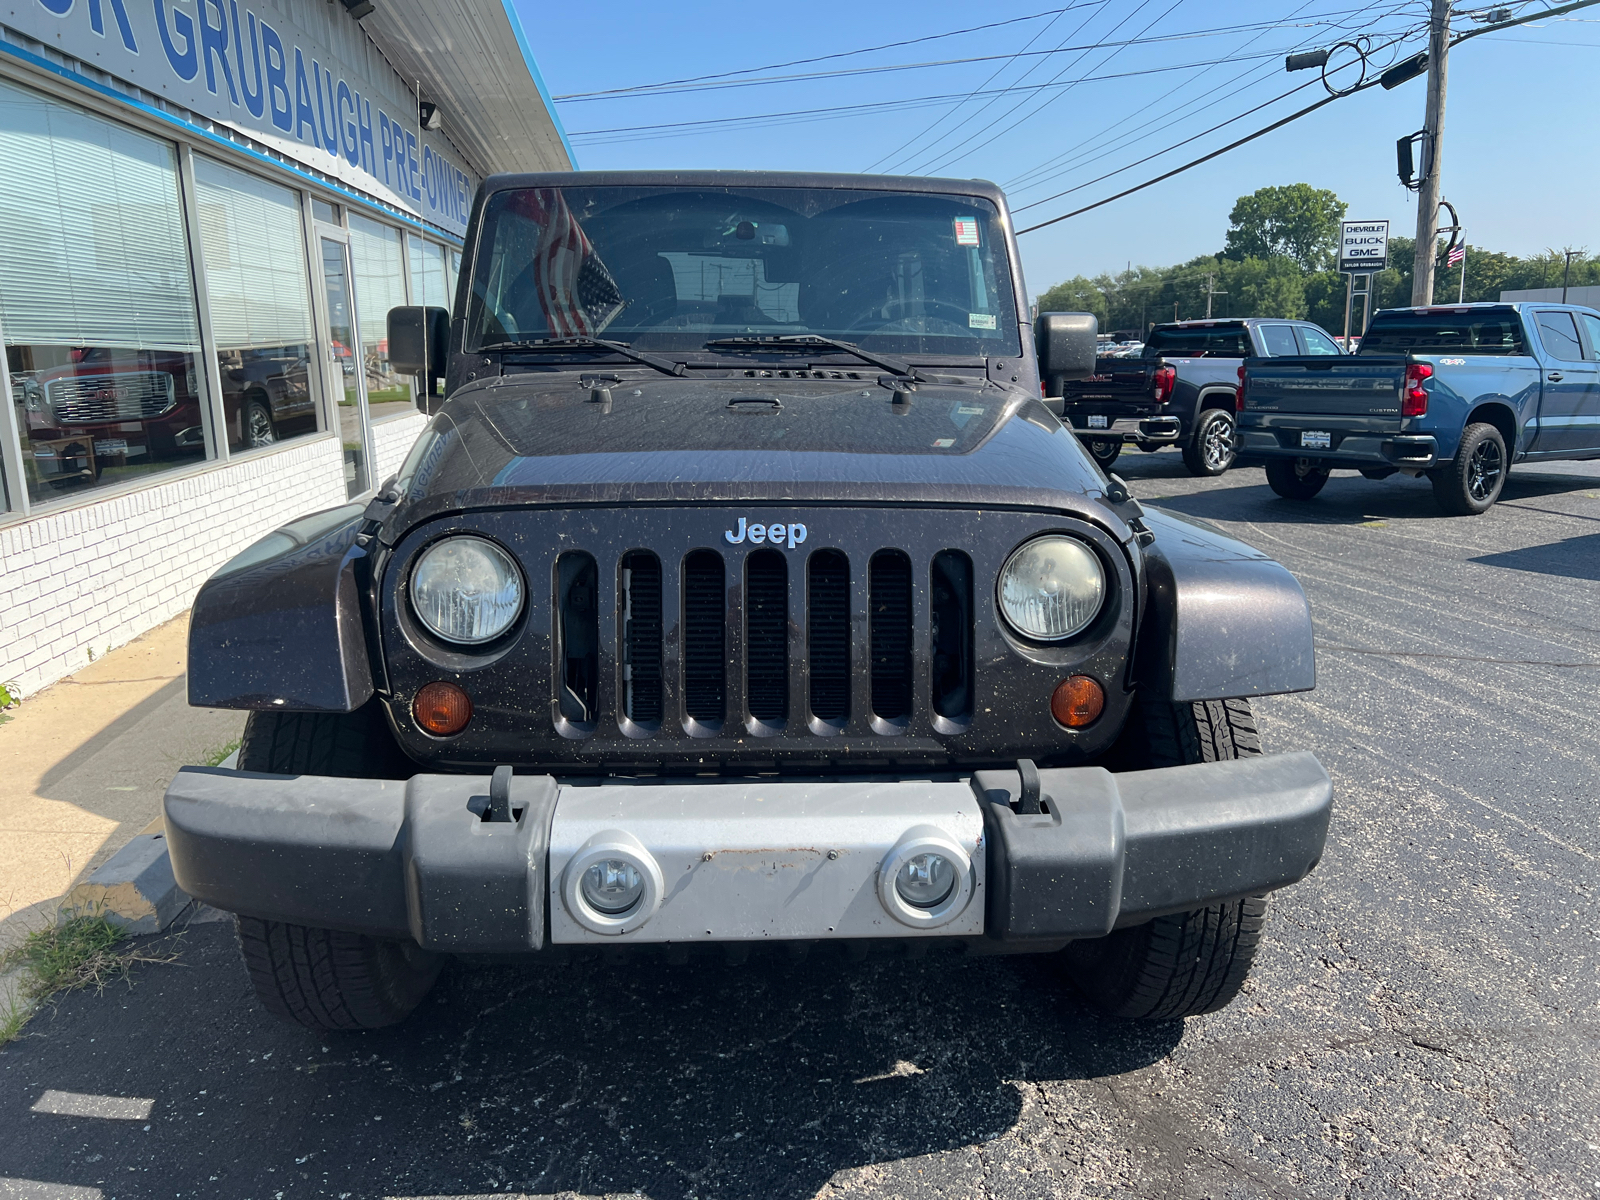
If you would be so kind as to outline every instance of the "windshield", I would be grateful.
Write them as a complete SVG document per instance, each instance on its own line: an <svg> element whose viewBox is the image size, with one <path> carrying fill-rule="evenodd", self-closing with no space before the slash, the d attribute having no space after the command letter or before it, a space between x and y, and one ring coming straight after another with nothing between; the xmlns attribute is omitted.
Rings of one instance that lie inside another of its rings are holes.
<svg viewBox="0 0 1600 1200"><path fill-rule="evenodd" d="M1143 349L1143 356L1147 358L1166 356L1183 357L1249 357L1252 353L1248 331L1243 325L1155 329Z"/></svg>
<svg viewBox="0 0 1600 1200"><path fill-rule="evenodd" d="M543 339L585 337L623 341L643 350L698 351L710 340L728 337L817 335L850 341L884 354L987 356L1019 354L1019 330L999 211L982 198L843 189L759 188L589 187L511 190L492 195L485 209L468 316L467 349Z"/></svg>
<svg viewBox="0 0 1600 1200"><path fill-rule="evenodd" d="M1519 355L1525 354L1521 322L1517 312L1510 309L1378 313L1362 339L1357 353L1411 353L1434 354Z"/></svg>

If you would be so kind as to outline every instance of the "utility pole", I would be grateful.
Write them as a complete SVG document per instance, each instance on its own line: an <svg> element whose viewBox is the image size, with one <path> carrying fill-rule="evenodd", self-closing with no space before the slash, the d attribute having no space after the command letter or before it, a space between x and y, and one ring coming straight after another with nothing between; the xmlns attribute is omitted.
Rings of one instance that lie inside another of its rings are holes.
<svg viewBox="0 0 1600 1200"><path fill-rule="evenodd" d="M1568 286L1570 275L1570 265L1573 257L1581 255L1582 251L1567 248L1563 251L1565 258L1562 293L1562 304L1568 303Z"/></svg>
<svg viewBox="0 0 1600 1200"><path fill-rule="evenodd" d="M1418 193L1417 227L1415 249L1412 306L1432 305L1436 254L1436 224L1441 195L1440 175L1447 80L1447 55L1450 37L1451 0L1432 0L1428 60L1427 103L1423 141L1426 165Z"/></svg>
<svg viewBox="0 0 1600 1200"><path fill-rule="evenodd" d="M1213 311L1213 296L1218 295L1226 295L1227 291L1219 291L1214 288L1215 273L1208 272L1206 276L1207 284L1206 290L1207 302L1206 319L1212 319Z"/></svg>

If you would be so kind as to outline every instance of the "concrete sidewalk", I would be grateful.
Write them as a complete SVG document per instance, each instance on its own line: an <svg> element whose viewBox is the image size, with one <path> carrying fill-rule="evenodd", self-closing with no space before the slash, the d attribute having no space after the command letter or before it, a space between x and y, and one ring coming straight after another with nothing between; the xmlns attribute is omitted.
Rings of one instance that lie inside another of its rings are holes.
<svg viewBox="0 0 1600 1200"><path fill-rule="evenodd" d="M161 796L179 766L201 763L239 737L246 713L188 708L185 673L188 619L185 613L26 700L0 728L0 950L52 920L58 898L159 817Z"/></svg>

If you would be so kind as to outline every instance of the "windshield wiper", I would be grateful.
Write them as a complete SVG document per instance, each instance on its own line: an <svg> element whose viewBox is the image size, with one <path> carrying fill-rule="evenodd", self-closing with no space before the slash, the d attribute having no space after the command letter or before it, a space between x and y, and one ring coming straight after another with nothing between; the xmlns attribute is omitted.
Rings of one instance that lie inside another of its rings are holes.
<svg viewBox="0 0 1600 1200"><path fill-rule="evenodd" d="M873 353L854 343L814 334L782 335L732 337L712 340L704 344L707 349L737 348L790 349L829 348L852 354L866 362L913 381L922 382L923 378L910 364L898 359Z"/></svg>
<svg viewBox="0 0 1600 1200"><path fill-rule="evenodd" d="M529 353L555 353L586 349L604 349L672 376L683 376L687 370L684 363L631 349L627 343L586 337L562 338L498 342L478 348L483 352L510 351Z"/></svg>

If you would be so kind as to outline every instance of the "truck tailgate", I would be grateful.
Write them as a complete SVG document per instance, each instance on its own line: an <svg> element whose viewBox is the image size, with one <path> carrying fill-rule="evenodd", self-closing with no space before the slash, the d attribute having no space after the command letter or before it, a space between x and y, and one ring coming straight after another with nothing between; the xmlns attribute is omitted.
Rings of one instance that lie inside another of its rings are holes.
<svg viewBox="0 0 1600 1200"><path fill-rule="evenodd" d="M1248 360L1245 366L1244 413L1325 415L1329 416L1393 418L1398 428L1401 398L1408 362L1404 356L1357 355L1290 357Z"/></svg>

